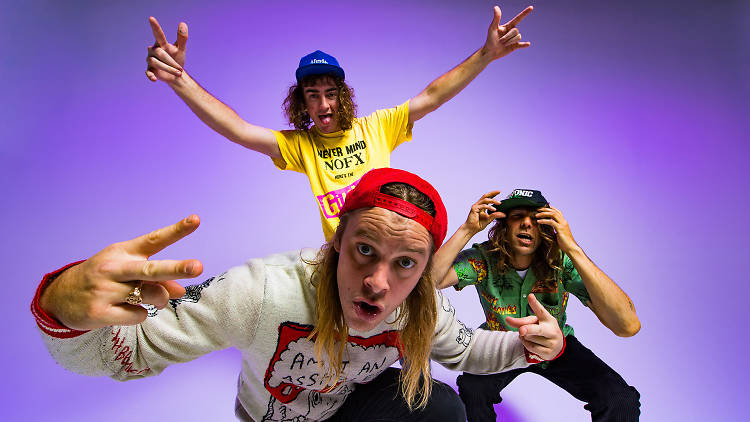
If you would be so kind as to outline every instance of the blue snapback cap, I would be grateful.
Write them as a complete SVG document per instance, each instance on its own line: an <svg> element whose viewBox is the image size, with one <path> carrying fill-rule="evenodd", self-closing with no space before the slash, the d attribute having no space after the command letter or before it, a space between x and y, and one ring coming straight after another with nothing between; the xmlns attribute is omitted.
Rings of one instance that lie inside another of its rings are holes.
<svg viewBox="0 0 750 422"><path fill-rule="evenodd" d="M345 75L344 71L339 65L338 61L334 57L319 50L316 51L305 56L300 59L299 66L296 71L295 75L298 83L304 78L311 75L315 75L331 73L345 79Z"/></svg>

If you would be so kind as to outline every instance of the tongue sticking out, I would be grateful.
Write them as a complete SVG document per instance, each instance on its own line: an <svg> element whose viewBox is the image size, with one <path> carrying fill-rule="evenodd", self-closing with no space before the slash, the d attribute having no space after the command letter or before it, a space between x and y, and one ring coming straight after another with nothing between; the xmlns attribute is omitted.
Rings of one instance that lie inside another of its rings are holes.
<svg viewBox="0 0 750 422"><path fill-rule="evenodd" d="M326 125L330 124L332 120L332 116L329 114L325 115L320 116L321 123L324 125Z"/></svg>

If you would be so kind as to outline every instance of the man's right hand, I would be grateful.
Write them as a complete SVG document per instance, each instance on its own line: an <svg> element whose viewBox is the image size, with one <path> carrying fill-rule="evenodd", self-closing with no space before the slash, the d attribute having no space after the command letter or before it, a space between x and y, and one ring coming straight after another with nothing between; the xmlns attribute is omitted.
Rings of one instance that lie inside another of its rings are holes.
<svg viewBox="0 0 750 422"><path fill-rule="evenodd" d="M147 316L147 311L142 306L127 304L126 299L136 286L141 285L143 303L151 304L160 309L167 305L169 299L182 297L186 290L174 280L184 278L192 278L200 275L203 269L200 261L194 259L184 260L147 260L153 255L191 233L197 228L200 222L197 215L192 215L177 223L127 241L112 244L82 263L66 270L47 286L40 298L40 305L43 310L69 328L80 330L88 330L113 325L133 325L143 322Z"/></svg>
<svg viewBox="0 0 750 422"><path fill-rule="evenodd" d="M178 25L177 41L173 44L168 43L165 34L155 17L149 17L149 22L156 42L148 48L146 76L153 82L160 80L169 83L174 82L181 76L185 62L186 50L186 46L188 35L188 28L186 23L182 22Z"/></svg>
<svg viewBox="0 0 750 422"><path fill-rule="evenodd" d="M500 218L505 218L506 215L502 212L495 211L495 206L500 204L501 202L493 198L501 192L499 191L491 191L485 194L476 202L471 207L470 212L464 225L465 228L470 231L473 235L482 231L494 220Z"/></svg>
<svg viewBox="0 0 750 422"><path fill-rule="evenodd" d="M530 352L539 356L544 360L551 360L559 356L565 344L563 334L558 324L558 320L548 312L536 298L533 294L528 294L528 301L530 308L535 314L524 318L506 317L506 321L509 325L518 329L520 339L526 349Z"/></svg>

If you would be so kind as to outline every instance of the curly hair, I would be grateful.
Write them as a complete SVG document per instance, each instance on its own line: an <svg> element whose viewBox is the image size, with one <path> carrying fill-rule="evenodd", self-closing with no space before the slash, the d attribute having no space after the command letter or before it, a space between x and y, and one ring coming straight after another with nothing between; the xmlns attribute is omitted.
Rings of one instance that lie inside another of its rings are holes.
<svg viewBox="0 0 750 422"><path fill-rule="evenodd" d="M431 393L432 383L429 366L429 362L432 340L437 320L437 306L436 295L431 274L431 265L432 255L417 284L397 310L397 317L394 323L400 324L398 348L404 360L400 377L400 387L409 409L425 407ZM334 386L343 372L343 358L346 342L340 339L347 339L348 329L340 302L336 277L339 253L333 248L333 240L322 246L316 261L311 263L315 266L311 281L317 286L316 324L308 339L315 341L315 352L320 367L325 370L326 386ZM435 216L435 205L427 196L411 186L403 183L388 183L381 188L381 192L410 202ZM341 216L334 238L342 236L345 230L351 214L347 213ZM324 354L330 364L330 368L323 368Z"/></svg>
<svg viewBox="0 0 750 422"><path fill-rule="evenodd" d="M338 106L338 122L341 129L346 130L351 129L354 119L357 113L353 90L341 77L331 74L324 74L320 75L312 75L304 78L297 84L290 86L288 93L282 104L284 114L288 120L290 125L300 130L308 130L312 122L310 115L306 110L306 106L304 96L304 88L315 85L318 81L331 81L337 88L338 92L337 96Z"/></svg>
<svg viewBox="0 0 750 422"><path fill-rule="evenodd" d="M540 292L555 291L557 282L556 276L562 267L562 257L553 228L546 225L539 225L539 232L542 240L534 253L531 267L537 280L531 292ZM505 219L497 219L488 234L490 247L489 251L496 260L498 274L504 273L512 269L511 263L510 242L506 236L508 227ZM533 215L537 210L529 208Z"/></svg>

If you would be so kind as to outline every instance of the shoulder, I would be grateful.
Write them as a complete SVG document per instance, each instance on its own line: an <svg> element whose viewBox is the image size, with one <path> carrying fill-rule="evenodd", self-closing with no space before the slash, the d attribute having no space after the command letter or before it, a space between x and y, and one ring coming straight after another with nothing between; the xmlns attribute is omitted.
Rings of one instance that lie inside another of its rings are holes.
<svg viewBox="0 0 750 422"><path fill-rule="evenodd" d="M465 261L469 259L474 259L489 260L488 256L490 252L489 242L474 243L471 247L463 250L457 255L456 261Z"/></svg>
<svg viewBox="0 0 750 422"><path fill-rule="evenodd" d="M392 118L394 116L402 115L408 117L408 106L409 102L407 101L399 105L393 107L380 109L376 110L367 116L355 119L355 121L360 120L361 122L376 121Z"/></svg>
<svg viewBox="0 0 750 422"><path fill-rule="evenodd" d="M303 130L297 129L279 130L269 129L272 133L278 142L286 141L287 142L298 141L307 139L311 139L312 135L312 131L309 129Z"/></svg>

